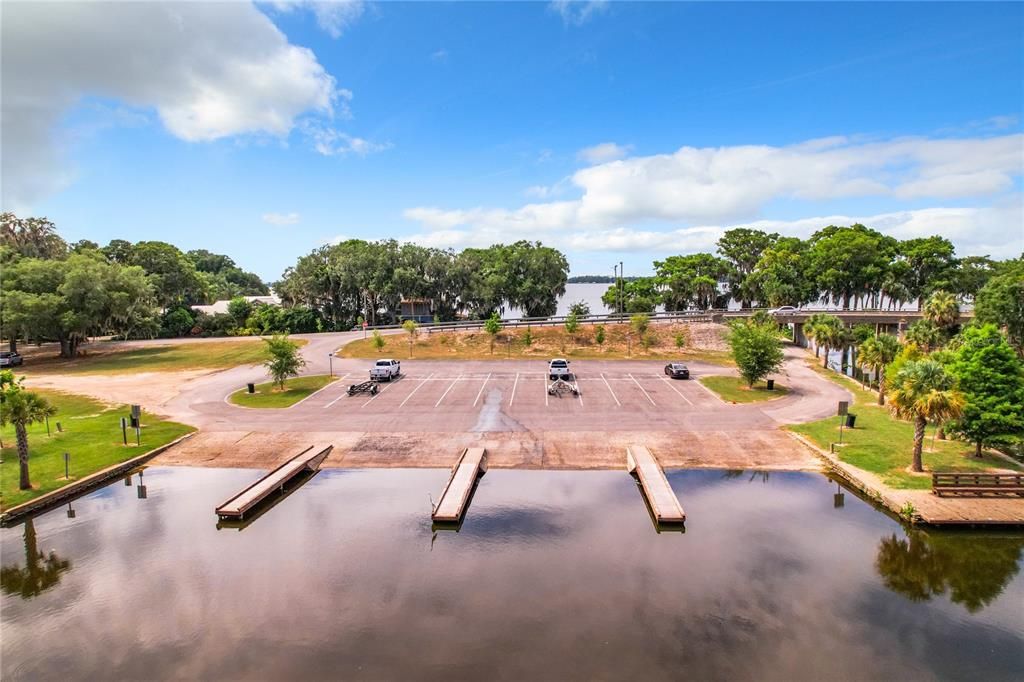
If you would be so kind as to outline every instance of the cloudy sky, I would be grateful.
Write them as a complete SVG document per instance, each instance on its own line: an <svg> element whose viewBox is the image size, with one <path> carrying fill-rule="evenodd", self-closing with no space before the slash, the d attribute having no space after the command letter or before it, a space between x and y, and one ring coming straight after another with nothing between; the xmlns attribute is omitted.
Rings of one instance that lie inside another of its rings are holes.
<svg viewBox="0 0 1024 682"><path fill-rule="evenodd" d="M638 275L664 255L711 249L724 228L744 225L805 237L823 225L861 222L900 238L942 233L964 254L1016 257L1024 248L1024 3L627 4L596 2L506 3L223 2L25 3L7 0L2 6L2 203L5 210L50 217L69 240L153 239L229 253L242 265L274 280L298 256L337 238L392 238L454 248L536 238L567 251L575 274L606 273L621 259Z"/></svg>

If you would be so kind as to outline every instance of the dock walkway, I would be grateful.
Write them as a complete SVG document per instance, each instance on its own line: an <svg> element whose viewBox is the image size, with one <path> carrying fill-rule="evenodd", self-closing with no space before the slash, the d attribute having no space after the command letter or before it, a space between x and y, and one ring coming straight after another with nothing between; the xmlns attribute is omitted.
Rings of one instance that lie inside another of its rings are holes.
<svg viewBox="0 0 1024 682"><path fill-rule="evenodd" d="M447 483L432 513L432 521L444 523L456 523L460 521L465 511L465 507L477 478L485 472L487 467L485 448L473 447L465 449L457 462Z"/></svg>
<svg viewBox="0 0 1024 682"><path fill-rule="evenodd" d="M627 468L630 473L635 473L647 499L655 518L658 523L685 523L685 514L662 469L656 458L646 446L632 445L627 448Z"/></svg>
<svg viewBox="0 0 1024 682"><path fill-rule="evenodd" d="M241 519L245 513L272 493L283 488L286 483L305 470L316 470L334 447L330 444L309 445L267 474L218 507L215 512L219 517Z"/></svg>

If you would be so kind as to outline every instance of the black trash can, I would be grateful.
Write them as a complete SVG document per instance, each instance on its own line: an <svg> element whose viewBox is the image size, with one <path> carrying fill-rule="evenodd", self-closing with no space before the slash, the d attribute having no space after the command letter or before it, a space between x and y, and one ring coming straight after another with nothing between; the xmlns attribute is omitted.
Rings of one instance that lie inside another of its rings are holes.
<svg viewBox="0 0 1024 682"><path fill-rule="evenodd" d="M774 379L768 379L766 383L767 385L767 390L772 391L774 390Z"/></svg>
<svg viewBox="0 0 1024 682"><path fill-rule="evenodd" d="M254 383L248 383L247 386L248 393L251 394L255 393L255 387Z"/></svg>
<svg viewBox="0 0 1024 682"><path fill-rule="evenodd" d="M845 424L847 428L854 428L856 419L856 415L852 413L848 413L846 416L846 424Z"/></svg>

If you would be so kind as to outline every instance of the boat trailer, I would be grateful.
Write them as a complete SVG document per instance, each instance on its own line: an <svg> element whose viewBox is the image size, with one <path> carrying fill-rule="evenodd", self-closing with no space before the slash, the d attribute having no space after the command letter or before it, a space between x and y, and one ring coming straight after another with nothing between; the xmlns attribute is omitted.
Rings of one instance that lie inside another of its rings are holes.
<svg viewBox="0 0 1024 682"><path fill-rule="evenodd" d="M351 396L361 393L369 393L373 395L377 394L379 390L379 386L377 380L371 380L356 384L351 384L346 393Z"/></svg>
<svg viewBox="0 0 1024 682"><path fill-rule="evenodd" d="M574 373L564 377L560 377L550 382L547 390L549 395L559 396L563 393L570 393L575 396L579 395L580 391Z"/></svg>

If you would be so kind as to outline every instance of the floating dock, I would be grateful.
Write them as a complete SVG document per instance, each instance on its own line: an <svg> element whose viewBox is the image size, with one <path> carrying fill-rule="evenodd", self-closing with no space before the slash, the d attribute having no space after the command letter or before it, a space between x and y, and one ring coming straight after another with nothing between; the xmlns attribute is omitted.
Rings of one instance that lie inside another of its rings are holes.
<svg viewBox="0 0 1024 682"><path fill-rule="evenodd" d="M465 512L466 505L477 479L485 473L487 468L486 459L486 452L484 448L467 448L463 452L456 463L437 503L433 509L432 516L433 522L444 523L458 523Z"/></svg>
<svg viewBox="0 0 1024 682"><path fill-rule="evenodd" d="M633 445L627 448L627 470L638 479L656 522L666 524L681 524L685 522L685 514L662 469L655 456L644 446Z"/></svg>
<svg viewBox="0 0 1024 682"><path fill-rule="evenodd" d="M215 512L221 519L242 519L246 513L274 492L283 490L287 483L305 471L316 471L333 448L332 444L320 444L307 447L218 507Z"/></svg>

